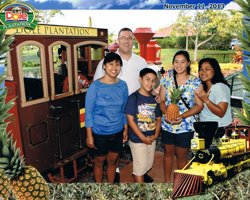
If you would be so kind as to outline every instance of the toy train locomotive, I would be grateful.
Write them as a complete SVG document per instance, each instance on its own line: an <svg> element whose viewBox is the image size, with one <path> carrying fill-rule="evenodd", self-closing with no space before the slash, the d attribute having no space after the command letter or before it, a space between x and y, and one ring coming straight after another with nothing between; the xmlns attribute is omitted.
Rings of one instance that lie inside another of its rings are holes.
<svg viewBox="0 0 250 200"><path fill-rule="evenodd" d="M205 192L206 186L211 186L213 183L222 181L230 175L240 172L244 168L250 167L250 149L249 145L250 137L250 127L242 126L236 128L234 127L227 127L225 135L221 139L215 140L214 139L215 132L217 128L217 122L197 122L194 124L196 135L191 142L191 149L194 155L188 164L182 170L175 170L174 175L174 179L173 198L198 194Z"/></svg>

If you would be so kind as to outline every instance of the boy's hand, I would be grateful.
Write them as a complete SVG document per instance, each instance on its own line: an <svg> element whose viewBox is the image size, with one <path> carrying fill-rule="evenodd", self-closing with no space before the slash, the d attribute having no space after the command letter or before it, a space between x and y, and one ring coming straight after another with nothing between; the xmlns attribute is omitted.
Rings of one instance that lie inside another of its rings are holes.
<svg viewBox="0 0 250 200"><path fill-rule="evenodd" d="M151 145L153 141L153 138L152 140L150 136L145 136L140 140L144 141L142 142L148 145Z"/></svg>
<svg viewBox="0 0 250 200"><path fill-rule="evenodd" d="M154 134L150 136L149 136L153 141L157 139L159 137L155 134Z"/></svg>

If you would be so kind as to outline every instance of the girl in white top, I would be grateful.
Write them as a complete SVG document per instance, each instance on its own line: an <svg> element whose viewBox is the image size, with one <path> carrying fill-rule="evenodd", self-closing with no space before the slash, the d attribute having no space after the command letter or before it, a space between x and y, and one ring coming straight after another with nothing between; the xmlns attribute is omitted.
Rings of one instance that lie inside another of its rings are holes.
<svg viewBox="0 0 250 200"><path fill-rule="evenodd" d="M230 101L230 91L229 86L224 77L221 71L219 64L217 60L213 58L205 58L200 60L198 67L199 71L198 73L204 87L204 90L199 91L197 94L200 99L204 102L204 107L200 114L200 121L217 121L219 127L215 135L215 138L222 137L225 132L224 128L232 123L232 119Z"/></svg>

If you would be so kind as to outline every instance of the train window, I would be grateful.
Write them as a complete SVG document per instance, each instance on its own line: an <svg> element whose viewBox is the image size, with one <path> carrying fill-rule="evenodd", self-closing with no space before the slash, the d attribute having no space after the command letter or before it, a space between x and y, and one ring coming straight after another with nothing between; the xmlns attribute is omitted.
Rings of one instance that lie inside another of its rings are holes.
<svg viewBox="0 0 250 200"><path fill-rule="evenodd" d="M19 74L20 80L24 81L20 81L21 93L22 105L25 106L48 100L48 94L46 74L45 61L41 58L41 54L45 55L44 54L44 50L43 46L39 43L34 41L28 41L19 45L17 49L18 60ZM34 103L28 103L32 101Z"/></svg>
<svg viewBox="0 0 250 200"><path fill-rule="evenodd" d="M40 53L40 48L36 46L32 45L26 45L21 48L22 67L23 73L24 78L30 78L37 79L41 80L41 72ZM43 97L42 93L44 92L40 91L41 94L37 96Z"/></svg>
<svg viewBox="0 0 250 200"><path fill-rule="evenodd" d="M39 47L32 45L26 45L21 48L22 67L23 77L25 89L25 93L26 101L29 101L37 99L42 98L44 94L43 93L41 70L41 65L39 55L40 50Z"/></svg>
<svg viewBox="0 0 250 200"><path fill-rule="evenodd" d="M88 88L90 83L92 82L95 71L98 64L103 57L103 45L95 44L86 44L88 45L83 45L79 46L76 48L77 52L77 78L78 90L83 91L85 91L87 87Z"/></svg>
<svg viewBox="0 0 250 200"><path fill-rule="evenodd" d="M103 58L104 54L104 48L105 48L107 44L103 42L97 41L85 41L74 45L74 52L75 78L75 93L77 94L80 92L85 92L88 87L93 80L93 77L97 66L101 59Z"/></svg>
<svg viewBox="0 0 250 200"><path fill-rule="evenodd" d="M54 77L55 93L56 95L64 92L68 92L69 88L67 87L64 86L67 85L68 85L68 79L65 78L68 76L67 56L66 51L66 47L62 45L56 45L54 46L53 47L53 71Z"/></svg>
<svg viewBox="0 0 250 200"><path fill-rule="evenodd" d="M91 50L91 60L98 60L98 61L102 59L103 51L101 47L101 46L96 45L92 47Z"/></svg>
<svg viewBox="0 0 250 200"><path fill-rule="evenodd" d="M103 57L103 50L102 46L98 45L93 45L91 48L91 72L94 73L99 62Z"/></svg>
<svg viewBox="0 0 250 200"><path fill-rule="evenodd" d="M73 94L72 83L72 73L70 57L70 46L66 43L58 41L49 46L49 52L51 59L50 67L51 69L51 74L50 72L51 80L51 91L52 95L51 98L54 99L60 98L69 95Z"/></svg>

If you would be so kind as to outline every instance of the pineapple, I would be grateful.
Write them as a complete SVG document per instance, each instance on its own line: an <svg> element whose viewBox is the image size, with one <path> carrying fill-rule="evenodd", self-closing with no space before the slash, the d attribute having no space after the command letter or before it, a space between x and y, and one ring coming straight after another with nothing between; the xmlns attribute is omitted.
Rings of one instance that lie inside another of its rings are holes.
<svg viewBox="0 0 250 200"><path fill-rule="evenodd" d="M12 137L8 134L7 134L5 130L0 129L1 133L0 138L0 168L9 179L9 183L6 182L6 178L0 176L0 183L3 182L8 186L9 192L13 195L15 199L22 200L35 200L35 199L39 200L43 200L49 199L49 188L46 182L39 172L34 167L30 166L26 166L23 158L20 153L20 149L16 148L15 142L13 144Z"/></svg>
<svg viewBox="0 0 250 200"><path fill-rule="evenodd" d="M0 170L0 199L8 199L10 196L8 188L9 188L9 182L10 182L8 178L5 174L3 170Z"/></svg>
<svg viewBox="0 0 250 200"><path fill-rule="evenodd" d="M167 107L167 109L166 113L165 118L170 121L179 117L179 108L177 104L181 97L181 94L185 91L178 88L172 88L174 89L170 92L171 94L171 105L170 103Z"/></svg>

